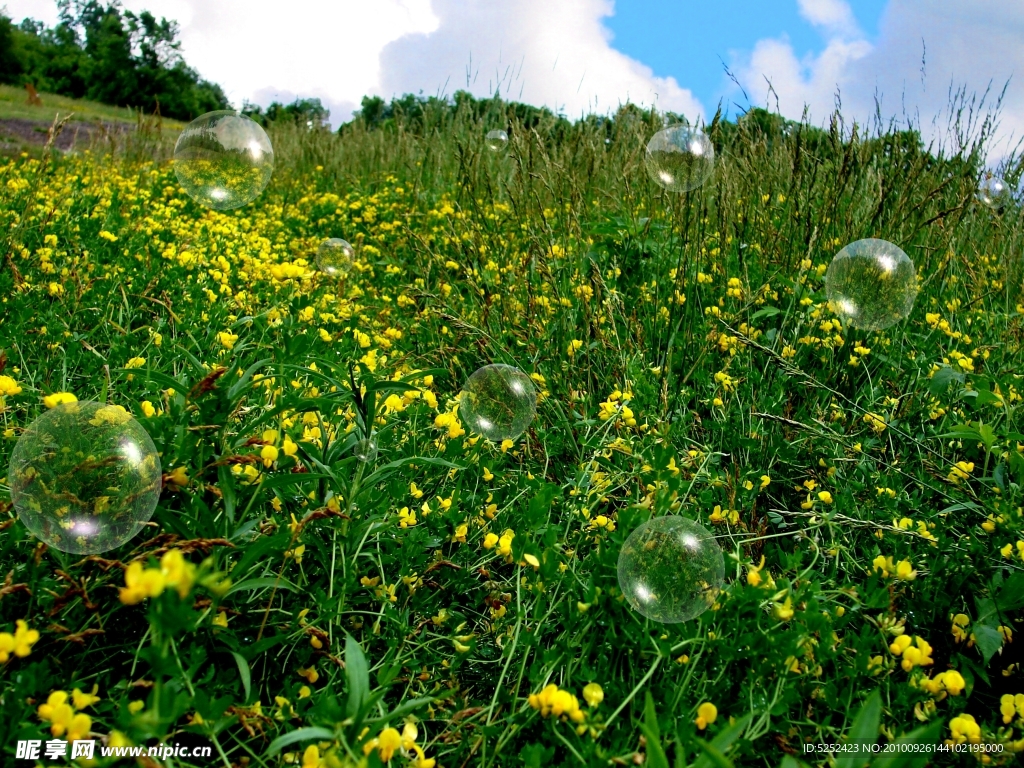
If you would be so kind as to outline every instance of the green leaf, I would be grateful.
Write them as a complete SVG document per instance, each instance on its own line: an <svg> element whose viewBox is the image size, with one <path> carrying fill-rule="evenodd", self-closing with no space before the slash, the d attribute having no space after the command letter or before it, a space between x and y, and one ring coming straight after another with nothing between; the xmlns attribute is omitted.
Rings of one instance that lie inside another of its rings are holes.
<svg viewBox="0 0 1024 768"><path fill-rule="evenodd" d="M248 702L251 692L251 673L249 665L246 659L240 654L234 651L230 651L235 659L238 668L244 691L245 697L245 701Z"/></svg>
<svg viewBox="0 0 1024 768"><path fill-rule="evenodd" d="M954 382L961 384L965 381L965 375L957 372L948 366L944 366L935 372L930 381L929 385L929 389L932 395L939 396L945 393L951 383Z"/></svg>
<svg viewBox="0 0 1024 768"><path fill-rule="evenodd" d="M334 740L336 736L334 732L326 728L320 727L307 727L301 728L279 737L269 744L268 753L271 756L278 754L285 747L298 742L308 740Z"/></svg>
<svg viewBox="0 0 1024 768"><path fill-rule="evenodd" d="M791 755L786 755L781 763L779 768L807 768L807 764L795 758Z"/></svg>
<svg viewBox="0 0 1024 768"><path fill-rule="evenodd" d="M287 580L283 578L279 579L275 577L259 577L246 580L232 586L224 596L227 597L239 592L275 587L294 592L298 592L298 587Z"/></svg>
<svg viewBox="0 0 1024 768"><path fill-rule="evenodd" d="M720 759L740 737L745 730L752 717L752 713L748 713L723 730L710 742L710 746L716 750ZM706 750L705 743L701 741L702 746L705 750L693 764L693 768L712 768L723 765L716 760L716 756Z"/></svg>
<svg viewBox="0 0 1024 768"><path fill-rule="evenodd" d="M390 462L384 465L368 476L363 481L363 486L370 486L378 482L394 470L410 464L424 464L443 467L450 469L463 470L465 467L440 459L420 456L413 456Z"/></svg>
<svg viewBox="0 0 1024 768"><path fill-rule="evenodd" d="M385 715L379 717L367 718L365 722L370 723L387 720L395 720L400 719L417 710L428 705L437 699L433 697L422 697L403 702Z"/></svg>
<svg viewBox="0 0 1024 768"><path fill-rule="evenodd" d="M230 522L234 522L236 506L236 494L234 480L231 474L229 467L225 465L218 466L218 488L221 492L225 514Z"/></svg>
<svg viewBox="0 0 1024 768"><path fill-rule="evenodd" d="M330 475L321 473L300 472L296 473L291 473L279 474L268 477L264 475L260 483L260 487L264 489L271 490L289 486L308 481L318 481L324 479L336 479Z"/></svg>
<svg viewBox="0 0 1024 768"><path fill-rule="evenodd" d="M712 742L710 743L698 739L698 743L702 751L701 756L695 764L695 768L704 760L708 761L709 765L719 768L734 768L734 764L725 755L723 751Z"/></svg>
<svg viewBox="0 0 1024 768"><path fill-rule="evenodd" d="M647 691L645 696L644 719L644 723L649 731L654 734L655 739L660 740L660 729L655 708L653 697L650 691Z"/></svg>
<svg viewBox="0 0 1024 768"><path fill-rule="evenodd" d="M754 313L751 317L752 322L763 318L772 317L781 313L781 309L774 307L766 307Z"/></svg>
<svg viewBox="0 0 1024 768"><path fill-rule="evenodd" d="M369 671L367 662L360 644L350 635L346 633L345 669L348 686L348 697L346 713L349 718L355 719L358 715L369 695Z"/></svg>
<svg viewBox="0 0 1024 768"><path fill-rule="evenodd" d="M972 629L976 641L976 645L982 655L984 663L987 665L994 654L1001 648L1003 639L997 628L989 624L975 623Z"/></svg>
<svg viewBox="0 0 1024 768"><path fill-rule="evenodd" d="M847 742L855 742L859 744L872 745L878 741L882 707L880 691L875 690L868 698L855 717L850 729L846 735ZM862 768L868 763L870 755L862 753L844 753L835 760L836 768Z"/></svg>
<svg viewBox="0 0 1024 768"><path fill-rule="evenodd" d="M646 753L647 759L645 764L653 768L670 768L667 756L660 742L659 736L656 730L652 730L646 723L642 723L640 728L646 740Z"/></svg>
<svg viewBox="0 0 1024 768"><path fill-rule="evenodd" d="M910 751L902 751L894 749L875 758L871 764L871 768L922 768L928 764L931 755L926 752L917 753ZM904 745L920 744L934 745L939 741L943 724L941 720L936 720L935 722L917 729L896 739L892 745Z"/></svg>
<svg viewBox="0 0 1024 768"><path fill-rule="evenodd" d="M273 358L266 358L251 365L235 383L231 385L227 393L229 400L234 400L236 396L244 390L248 385L256 371L269 363L273 362Z"/></svg>
<svg viewBox="0 0 1024 768"><path fill-rule="evenodd" d="M1000 612L1008 612L1017 610L1024 606L1024 572L1016 571L1000 587L994 598L994 602Z"/></svg>

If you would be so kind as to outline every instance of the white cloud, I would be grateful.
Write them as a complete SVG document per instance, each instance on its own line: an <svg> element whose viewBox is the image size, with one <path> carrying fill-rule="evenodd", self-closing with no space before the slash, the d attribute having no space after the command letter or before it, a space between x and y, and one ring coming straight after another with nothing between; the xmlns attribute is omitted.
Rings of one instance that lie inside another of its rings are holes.
<svg viewBox="0 0 1024 768"><path fill-rule="evenodd" d="M877 39L871 42L858 30L845 0L797 0L802 15L821 29L827 42L821 54L798 57L787 39L761 39L749 54L736 56L738 78L754 103L775 108L776 97L770 94L766 80L772 84L781 112L798 119L806 104L814 121L821 123L833 112L836 91L841 94L844 115L865 122L874 115L878 95L883 117L911 118L928 140L936 139L949 146L956 141L947 129L950 117L949 106L950 85L981 95L991 83L997 94L1009 80L996 139L990 147L992 156L1004 155L1012 143L1024 136L1024 5L1020 0L988 0L984 3L966 3L961 0L891 0L881 19ZM986 108L995 101L991 94Z"/></svg>
<svg viewBox="0 0 1024 768"><path fill-rule="evenodd" d="M364 94L377 94L387 98L409 92L432 95L468 87L476 95L491 95L500 84L503 96L564 110L570 116L593 110L603 112L629 100L698 118L705 113L699 101L672 78L658 78L649 67L615 50L602 20L614 12L611 0L318 0L126 0L123 6L136 12L144 10L179 21L184 58L206 78L221 84L237 106L245 99L265 105L274 99L287 102L297 97L319 97L331 110L334 125L348 119ZM31 16L52 24L57 20L54 0L6 0L13 18Z"/></svg>
<svg viewBox="0 0 1024 768"><path fill-rule="evenodd" d="M855 35L860 33L851 8L845 0L797 0L800 15L813 25L824 28L835 33Z"/></svg>
<svg viewBox="0 0 1024 768"><path fill-rule="evenodd" d="M491 95L499 86L503 96L562 110L572 118L589 111L603 112L627 101L681 113L695 119L705 113L699 101L673 78L657 78L650 68L614 49L603 19L613 13L612 0L433 0L433 10L440 19L438 29L428 34L411 35L394 41L381 53L382 77L378 90L382 96L422 91L429 96L465 88L477 95Z"/></svg>

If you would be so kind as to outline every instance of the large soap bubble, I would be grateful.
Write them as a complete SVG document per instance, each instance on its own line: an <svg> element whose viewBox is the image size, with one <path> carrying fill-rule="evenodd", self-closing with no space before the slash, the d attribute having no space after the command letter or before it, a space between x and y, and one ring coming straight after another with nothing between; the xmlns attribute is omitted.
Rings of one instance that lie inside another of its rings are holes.
<svg viewBox="0 0 1024 768"><path fill-rule="evenodd" d="M1001 178L991 173L985 173L981 179L975 197L984 205L993 210L999 211L1007 205L1012 199L1012 193L1008 184Z"/></svg>
<svg viewBox="0 0 1024 768"><path fill-rule="evenodd" d="M274 168L274 154L269 137L259 124L242 114L227 109L205 114L191 122L180 135L174 148L174 169L180 184L192 198L203 205L216 210L228 210L246 205L259 196L268 184Z"/></svg>
<svg viewBox="0 0 1024 768"><path fill-rule="evenodd" d="M497 152L506 149L508 145L508 134L503 130L490 130L485 137L485 143L488 149Z"/></svg>
<svg viewBox="0 0 1024 768"><path fill-rule="evenodd" d="M648 173L655 182L666 189L676 192L684 192L698 188L710 177L714 166L714 148L707 136L698 129L683 125L675 125L656 132L646 147L645 163Z"/></svg>
<svg viewBox="0 0 1024 768"><path fill-rule="evenodd" d="M96 554L119 547L137 534L153 515L162 487L161 463L154 444L145 429L122 407L89 401L62 403L34 420L18 439L11 456L9 479L12 499L19 516L31 533L49 546L74 554Z"/></svg>
<svg viewBox="0 0 1024 768"><path fill-rule="evenodd" d="M332 277L340 277L348 274L355 259L355 252L352 246L345 240L338 238L329 238L321 242L315 258L315 262L319 270Z"/></svg>
<svg viewBox="0 0 1024 768"><path fill-rule="evenodd" d="M835 255L825 275L825 289L831 309L848 324L867 331L883 330L906 318L911 311L918 291L916 271L913 263L904 251L890 242L879 239L863 239L849 244Z"/></svg>
<svg viewBox="0 0 1024 768"><path fill-rule="evenodd" d="M679 623L696 617L713 605L722 587L724 579L724 558L721 549L711 534L698 523L676 515L669 515L651 519L637 527L624 542L617 564L618 583L625 598L634 609L649 619L664 623Z"/></svg>
<svg viewBox="0 0 1024 768"><path fill-rule="evenodd" d="M495 442L518 438L529 426L536 414L537 392L529 376L517 368L503 364L492 364L480 368L469 377L460 395L459 416L467 428Z"/></svg>

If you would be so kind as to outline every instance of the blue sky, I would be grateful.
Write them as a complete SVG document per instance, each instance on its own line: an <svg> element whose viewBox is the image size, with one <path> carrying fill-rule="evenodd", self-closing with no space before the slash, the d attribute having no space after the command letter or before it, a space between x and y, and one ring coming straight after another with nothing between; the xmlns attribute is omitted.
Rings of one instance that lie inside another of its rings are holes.
<svg viewBox="0 0 1024 768"><path fill-rule="evenodd" d="M787 38L798 56L823 51L827 42L819 31L802 17L795 0L722 0L694 3L677 0L615 0L615 14L605 20L605 26L613 33L612 46L651 67L655 75L674 78L691 90L709 112L713 112L720 99L739 99L723 70L722 62L733 67L736 54L751 50L759 40L766 38ZM878 37L878 22L889 0L852 0L849 4L859 27L870 42Z"/></svg>

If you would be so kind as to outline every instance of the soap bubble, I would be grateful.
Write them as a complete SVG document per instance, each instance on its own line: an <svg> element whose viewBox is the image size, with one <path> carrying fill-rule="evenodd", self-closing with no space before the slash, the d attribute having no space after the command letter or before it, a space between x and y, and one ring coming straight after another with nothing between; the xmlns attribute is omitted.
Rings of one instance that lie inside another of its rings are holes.
<svg viewBox="0 0 1024 768"><path fill-rule="evenodd" d="M352 454L356 457L358 461L365 463L372 463L376 458L378 451L378 446L376 441L371 438L365 438L355 443L352 449Z"/></svg>
<svg viewBox="0 0 1024 768"><path fill-rule="evenodd" d="M492 130L487 133L485 137L485 142L488 149L497 152L507 148L509 135L503 130Z"/></svg>
<svg viewBox="0 0 1024 768"><path fill-rule="evenodd" d="M459 417L468 429L496 442L518 438L529 426L536 414L537 392L529 376L517 368L503 364L492 364L480 368L469 377L460 395Z"/></svg>
<svg viewBox="0 0 1024 768"><path fill-rule="evenodd" d="M917 279L914 264L904 251L890 242L879 239L863 239L849 244L835 255L825 275L825 289L831 309L849 325L869 331L883 330L906 318L911 311L917 294Z"/></svg>
<svg viewBox="0 0 1024 768"><path fill-rule="evenodd" d="M669 515L650 519L635 529L624 542L617 564L618 583L623 594L632 607L647 618L664 623L679 623L696 617L713 605L722 587L724 579L724 558L721 549L711 534L698 523L676 515Z"/></svg>
<svg viewBox="0 0 1024 768"><path fill-rule="evenodd" d="M9 473L11 497L20 518L32 534L51 547L74 554L94 554L117 548L136 535L153 514L162 488L161 463L154 444L145 429L123 407L90 401L62 403L39 417L21 435L12 452Z"/></svg>
<svg viewBox="0 0 1024 768"><path fill-rule="evenodd" d="M324 240L319 247L315 259L317 267L326 274L333 277L347 275L355 258L354 248L345 240L338 238L330 238Z"/></svg>
<svg viewBox="0 0 1024 768"><path fill-rule="evenodd" d="M174 169L180 184L195 201L215 210L229 210L248 204L261 194L270 180L274 165L274 155L270 139L260 125L246 116L230 110L221 110L205 114L191 122L180 135L174 148Z"/></svg>
<svg viewBox="0 0 1024 768"><path fill-rule="evenodd" d="M714 148L707 136L698 129L682 125L676 125L657 132L647 144L645 162L648 173L655 182L666 189L676 192L684 192L698 188L710 177L714 166Z"/></svg>
<svg viewBox="0 0 1024 768"><path fill-rule="evenodd" d="M1008 184L1001 178L991 173L985 173L981 180L975 197L983 204L993 210L999 211L1007 205L1012 199L1012 193Z"/></svg>

